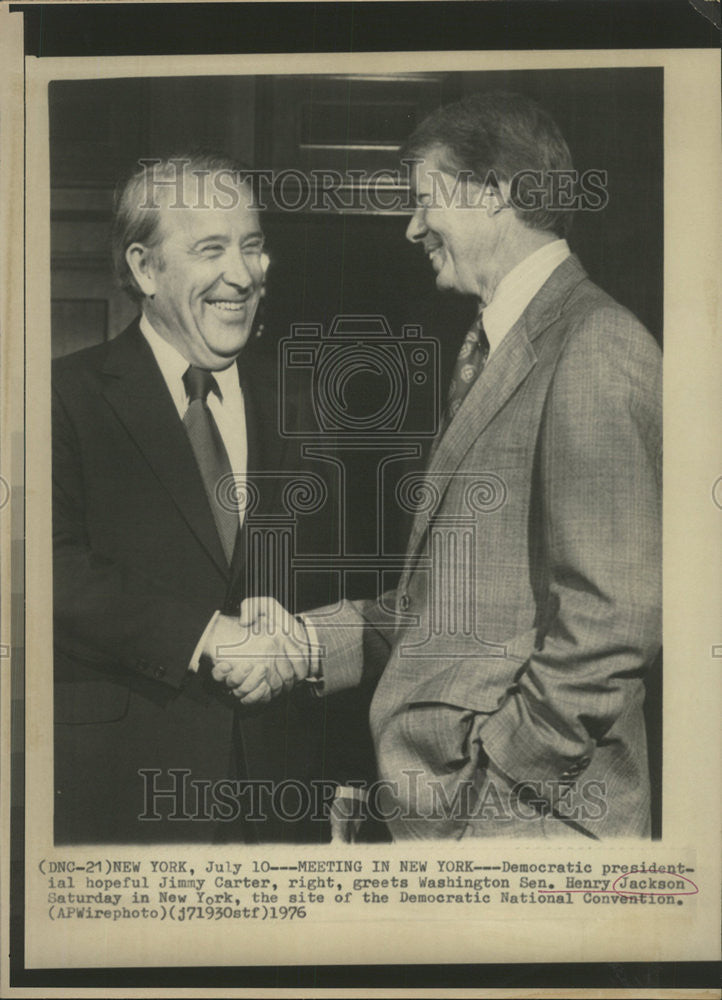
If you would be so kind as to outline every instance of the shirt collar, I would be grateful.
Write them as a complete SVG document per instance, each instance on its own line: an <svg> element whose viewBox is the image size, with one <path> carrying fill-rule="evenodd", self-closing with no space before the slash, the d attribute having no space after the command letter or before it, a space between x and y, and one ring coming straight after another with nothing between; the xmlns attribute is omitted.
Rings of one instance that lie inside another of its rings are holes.
<svg viewBox="0 0 722 1000"><path fill-rule="evenodd" d="M140 329L152 350L165 381L172 389L178 382L183 389L183 376L189 365L188 361L182 356L178 350L156 332L145 314L142 314L140 320Z"/></svg>
<svg viewBox="0 0 722 1000"><path fill-rule="evenodd" d="M238 393L240 386L237 363L235 361L225 369L212 372L215 378L221 395L221 399L224 400L228 398L231 392Z"/></svg>
<svg viewBox="0 0 722 1000"><path fill-rule="evenodd" d="M533 298L560 264L571 254L566 240L560 239L546 244L528 256L505 275L498 285L491 301L482 311L482 317L491 352L498 346L520 317Z"/></svg>
<svg viewBox="0 0 722 1000"><path fill-rule="evenodd" d="M157 363L174 399L188 400L183 377L190 364L177 349L157 333L145 314L141 314L140 329L152 350ZM239 388L238 369L235 361L225 369L213 372L222 401L230 392Z"/></svg>

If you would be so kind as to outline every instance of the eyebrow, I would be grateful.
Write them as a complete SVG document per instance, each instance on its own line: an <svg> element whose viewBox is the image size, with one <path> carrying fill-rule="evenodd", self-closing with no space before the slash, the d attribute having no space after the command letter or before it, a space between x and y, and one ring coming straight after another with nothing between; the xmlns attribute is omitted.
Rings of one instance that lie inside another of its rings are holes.
<svg viewBox="0 0 722 1000"><path fill-rule="evenodd" d="M193 243L191 248L194 249L203 244L210 242L218 242L226 245L231 242L226 234L211 234L200 238ZM263 231L257 230L246 235L242 242L245 243L250 240L259 239L264 239Z"/></svg>

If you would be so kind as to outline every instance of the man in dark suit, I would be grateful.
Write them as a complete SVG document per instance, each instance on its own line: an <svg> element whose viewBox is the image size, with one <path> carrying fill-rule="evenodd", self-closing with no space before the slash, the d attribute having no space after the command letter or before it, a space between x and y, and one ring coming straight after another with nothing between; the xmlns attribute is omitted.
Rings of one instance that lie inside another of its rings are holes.
<svg viewBox="0 0 722 1000"><path fill-rule="evenodd" d="M299 467L279 433L274 373L248 346L268 264L253 195L234 162L222 156L199 155L148 164L131 177L118 197L114 228L114 257L120 281L140 306L141 316L115 339L56 361L53 374L53 504L55 671L55 842L207 841L222 836L252 840L293 838L301 834L263 810L267 822L243 822L255 809L247 786L217 788L220 779L309 779L315 718L286 696L266 707L268 693L282 694L295 681L294 638L287 635L285 650L264 673L264 685L230 691L223 682L231 660L244 678L253 666L242 656L249 633L238 623L239 602L265 574L247 561L249 512L272 515L281 509L276 471Z"/></svg>
<svg viewBox="0 0 722 1000"><path fill-rule="evenodd" d="M413 162L412 187L418 204L407 230L408 239L422 247L433 267L438 288L476 297L479 315L461 343L442 426L424 476L407 491L419 499L400 584L378 602L346 602L305 615L320 649L308 666L323 677L325 694L354 686L369 669L380 673L370 717L384 796L383 811L394 838L491 836L568 837L649 836L650 796L643 710L645 670L654 662L661 643L661 357L654 339L631 314L592 283L566 243L570 203L559 204L559 177L572 171L570 152L555 123L537 104L516 94L477 94L439 110L418 127L404 152Z"/></svg>

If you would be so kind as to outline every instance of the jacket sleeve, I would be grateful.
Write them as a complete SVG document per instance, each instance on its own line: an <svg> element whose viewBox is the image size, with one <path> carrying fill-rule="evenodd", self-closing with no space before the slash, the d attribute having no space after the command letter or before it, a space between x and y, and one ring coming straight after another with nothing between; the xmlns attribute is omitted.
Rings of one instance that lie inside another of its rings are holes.
<svg viewBox="0 0 722 1000"><path fill-rule="evenodd" d="M661 359L656 343L631 315L616 306L598 309L572 333L561 355L546 402L539 444L539 485L550 615L541 648L535 649L503 704L479 727L484 749L496 766L514 782L571 778L589 766L597 741L607 732L632 697L638 696L642 671L654 658L661 644Z"/></svg>
<svg viewBox="0 0 722 1000"><path fill-rule="evenodd" d="M154 579L151 565L146 574L93 551L87 530L83 485L85 473L77 434L57 388L53 394L53 424L52 437L53 465L53 571L55 644L60 651L97 669L132 671L178 689L184 680L196 646L210 618L208 610L183 601L168 592Z"/></svg>
<svg viewBox="0 0 722 1000"><path fill-rule="evenodd" d="M367 677L378 679L388 660L396 626L394 610L395 591L387 591L376 600L360 601L344 601L302 614L303 618L312 624L319 645L318 654L323 684L318 694L328 695L357 686Z"/></svg>

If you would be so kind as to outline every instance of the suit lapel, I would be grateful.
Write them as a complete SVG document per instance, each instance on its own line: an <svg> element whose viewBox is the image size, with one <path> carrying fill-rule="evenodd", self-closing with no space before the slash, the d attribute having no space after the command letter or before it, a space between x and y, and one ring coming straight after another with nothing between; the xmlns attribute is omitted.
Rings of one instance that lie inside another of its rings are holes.
<svg viewBox="0 0 722 1000"><path fill-rule="evenodd" d="M227 564L197 465L187 436L164 380L151 351L136 322L110 344L103 373L106 377L105 397L144 456L154 474L167 491L193 533L206 550L225 579L228 573Z"/></svg>
<svg viewBox="0 0 722 1000"><path fill-rule="evenodd" d="M473 444L530 373L536 363L537 355L533 343L560 315L570 292L587 276L575 255L571 255L553 273L492 355L438 444L425 473L425 479L434 498L432 508L414 518L407 549L407 579L416 552L441 504L455 473Z"/></svg>
<svg viewBox="0 0 722 1000"><path fill-rule="evenodd" d="M450 484L469 449L536 364L536 353L526 337L522 323L517 323L499 348L491 357L444 434L423 477L434 500L431 508L415 516L407 550L407 560L414 555L441 505Z"/></svg>

